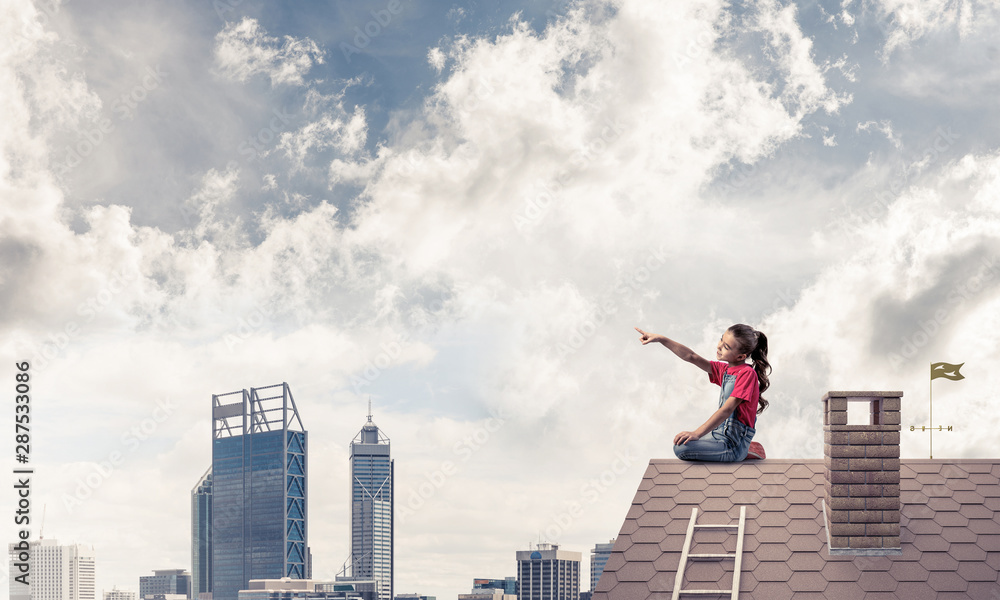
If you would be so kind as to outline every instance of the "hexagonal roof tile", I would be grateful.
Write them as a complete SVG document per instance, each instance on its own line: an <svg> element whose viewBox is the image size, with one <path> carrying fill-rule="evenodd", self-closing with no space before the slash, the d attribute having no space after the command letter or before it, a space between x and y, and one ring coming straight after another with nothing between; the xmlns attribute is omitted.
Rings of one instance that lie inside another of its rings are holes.
<svg viewBox="0 0 1000 600"><path fill-rule="evenodd" d="M821 592L827 587L828 583L819 572L807 572L797 571L792 573L787 582L790 588L795 592Z"/></svg>
<svg viewBox="0 0 1000 600"><path fill-rule="evenodd" d="M729 564L729 576L728 581L722 581L727 572L719 561L697 561L689 564L685 571L685 580L690 582L711 583L718 583L731 586L731 580L732 566ZM712 589L712 586L697 586L702 589Z"/></svg>
<svg viewBox="0 0 1000 600"><path fill-rule="evenodd" d="M982 504L985 499L984 495L980 494L976 491L966 491L954 491L952 494L952 498L963 505L968 504ZM980 486L977 486L977 491L978 489Z"/></svg>
<svg viewBox="0 0 1000 600"><path fill-rule="evenodd" d="M683 491L700 490L705 490L709 485L706 479L687 478L677 484L678 488ZM957 502L956 504L956 511L957 509Z"/></svg>
<svg viewBox="0 0 1000 600"><path fill-rule="evenodd" d="M895 592L899 598L905 598L908 600L938 600L937 592L932 589L924 580L919 582L901 582L897 587Z"/></svg>
<svg viewBox="0 0 1000 600"><path fill-rule="evenodd" d="M642 582L644 585L657 571L650 562L640 561L631 561L615 572L616 579L619 583L624 582Z"/></svg>
<svg viewBox="0 0 1000 600"><path fill-rule="evenodd" d="M983 504L974 505L968 504L962 504L958 513L968 519L992 519L995 512Z"/></svg>
<svg viewBox="0 0 1000 600"><path fill-rule="evenodd" d="M966 529L968 524L969 519L959 512L945 512L943 513L939 513L934 516L934 521L943 527L948 528L959 528Z"/></svg>
<svg viewBox="0 0 1000 600"><path fill-rule="evenodd" d="M825 539L821 539L820 536L800 535L795 535L787 542L786 546L793 552L818 552L825 547Z"/></svg>
<svg viewBox="0 0 1000 600"><path fill-rule="evenodd" d="M632 564L641 563L651 563L661 556L661 551L658 544L650 543L634 543L623 554L627 566ZM619 580L623 580L621 574L624 569L618 569Z"/></svg>
<svg viewBox="0 0 1000 600"><path fill-rule="evenodd" d="M759 480L761 476L760 470L752 464L740 464L744 467L734 471L734 476L738 479L754 479Z"/></svg>
<svg viewBox="0 0 1000 600"><path fill-rule="evenodd" d="M798 572L806 572L821 571L827 563L819 553L813 552L794 552L787 562L787 563L792 570Z"/></svg>
<svg viewBox="0 0 1000 600"><path fill-rule="evenodd" d="M956 572L965 580L969 582L980 581L990 581L996 583L996 571L983 562L966 562L960 564Z"/></svg>
<svg viewBox="0 0 1000 600"><path fill-rule="evenodd" d="M786 511L786 514L793 519L814 519L821 515L821 510L813 505L808 505L798 504L790 506Z"/></svg>
<svg viewBox="0 0 1000 600"><path fill-rule="evenodd" d="M889 571L893 578L900 582L909 581L926 581L929 571L925 569L917 562L894 562Z"/></svg>
<svg viewBox="0 0 1000 600"><path fill-rule="evenodd" d="M794 519L787 527L788 531L793 535L816 535L823 529L820 523L815 519Z"/></svg>
<svg viewBox="0 0 1000 600"><path fill-rule="evenodd" d="M891 592L896 590L898 582L886 572L872 571L870 572L864 572L859 576L858 583L861 588L866 591L878 591Z"/></svg>
<svg viewBox="0 0 1000 600"><path fill-rule="evenodd" d="M961 562L983 562L987 557L987 552L976 544L972 543L952 543L949 548L949 553L952 557Z"/></svg>
<svg viewBox="0 0 1000 600"><path fill-rule="evenodd" d="M785 512L790 505L783 497L765 497L757 504L761 511L774 511Z"/></svg>
<svg viewBox="0 0 1000 600"><path fill-rule="evenodd" d="M822 574L827 581L857 581L862 572L851 562L845 561L839 561L837 562L827 562L821 570Z"/></svg>
<svg viewBox="0 0 1000 600"><path fill-rule="evenodd" d="M979 535L997 534L1000 533L1000 523L992 519L970 519L968 526L969 530Z"/></svg>
<svg viewBox="0 0 1000 600"><path fill-rule="evenodd" d="M760 543L755 554L760 562L770 561L786 562L792 554L792 552L785 543Z"/></svg>
<svg viewBox="0 0 1000 600"><path fill-rule="evenodd" d="M855 581L829 581L824 591L825 598L828 600L858 600L863 597L864 592Z"/></svg>
<svg viewBox="0 0 1000 600"><path fill-rule="evenodd" d="M786 582L759 582L754 591L754 596L760 598L766 598L770 600L792 600L794 597L794 593Z"/></svg>
<svg viewBox="0 0 1000 600"><path fill-rule="evenodd" d="M955 571L947 572L933 572L928 575L927 584L933 589L938 592L945 592L949 591L956 592L965 592L968 586L968 582L964 579Z"/></svg>
<svg viewBox="0 0 1000 600"><path fill-rule="evenodd" d="M940 535L944 539L953 544L956 543L973 543L977 542L977 534L973 533L966 527L944 527Z"/></svg>
<svg viewBox="0 0 1000 600"><path fill-rule="evenodd" d="M814 473L814 470L803 464L795 464L793 463L788 466L785 471L785 475L790 479L811 479Z"/></svg>
<svg viewBox="0 0 1000 600"><path fill-rule="evenodd" d="M712 473L705 479L709 485L731 485L737 480L732 473Z"/></svg>

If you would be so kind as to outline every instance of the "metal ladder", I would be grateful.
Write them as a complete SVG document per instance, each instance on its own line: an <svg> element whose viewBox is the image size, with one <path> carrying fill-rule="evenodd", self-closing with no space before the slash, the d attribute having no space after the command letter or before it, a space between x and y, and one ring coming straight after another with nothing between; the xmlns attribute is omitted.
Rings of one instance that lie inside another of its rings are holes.
<svg viewBox="0 0 1000 600"><path fill-rule="evenodd" d="M745 506L740 506L739 524L710 524L700 525L696 524L698 508L693 507L686 533L686 537L675 579L672 596L672 600L678 600L681 594L721 595L729 593L732 600L737 600L739 593L739 585L742 559L743 539L745 527ZM681 587L688 560L694 558L700 558L719 559L734 558L735 562L731 590L708 590L694 589L682 590ZM737 528L737 545L734 554L691 554L690 549L694 534L695 528L705 529L710 528L720 529Z"/></svg>

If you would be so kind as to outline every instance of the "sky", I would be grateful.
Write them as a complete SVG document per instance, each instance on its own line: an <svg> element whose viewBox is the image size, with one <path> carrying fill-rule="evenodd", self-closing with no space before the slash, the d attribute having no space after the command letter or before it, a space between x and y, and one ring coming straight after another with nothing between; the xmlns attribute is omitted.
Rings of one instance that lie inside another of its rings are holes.
<svg viewBox="0 0 1000 600"><path fill-rule="evenodd" d="M1000 3L974 0L900 0L726 3L710 0L665 4L651 0L450 3L428 0L286 3L234 0L141 3L88 0L0 0L0 364L13 420L16 364L29 362L33 532L56 540L95 547L99 590L132 589L153 569L190 568L190 492L211 461L211 395L288 382L309 436L309 537L316 578L333 578L349 554L348 451L372 404L375 422L391 441L397 479L395 590L455 598L477 578L514 576L516 551L546 541L583 554L616 536L649 459L672 458L672 437L707 420L719 393L701 372L661 347L641 346L634 326L669 336L709 358L727 326L744 322L766 333L773 372L755 437L774 458L822 458L820 399L827 390L902 390L902 458L928 457L928 435L908 428L930 422L954 428L934 436L934 458L998 458L1000 420L989 384L1000 365L1000 47L996 39ZM930 362L963 364L961 381L929 380ZM14 540L14 489L8 484L2 530Z"/></svg>

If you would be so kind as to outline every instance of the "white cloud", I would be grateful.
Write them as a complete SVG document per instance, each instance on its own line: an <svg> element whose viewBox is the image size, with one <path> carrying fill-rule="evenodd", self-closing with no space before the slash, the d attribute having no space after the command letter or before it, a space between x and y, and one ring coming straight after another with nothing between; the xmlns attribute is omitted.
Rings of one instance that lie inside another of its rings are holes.
<svg viewBox="0 0 1000 600"><path fill-rule="evenodd" d="M367 138L367 124L364 107L355 107L352 114L344 113L342 107L338 112L343 113L336 118L327 114L295 131L282 133L277 149L283 151L292 162L293 169L304 169L307 155L311 152L329 149L334 149L345 155L357 154L363 148Z"/></svg>
<svg viewBox="0 0 1000 600"><path fill-rule="evenodd" d="M930 34L945 31L954 31L961 37L972 35L989 34L996 31L998 13L996 3L980 0L882 0L877 5L876 20L886 36L883 52L886 59L896 50L908 47L914 42Z"/></svg>
<svg viewBox="0 0 1000 600"><path fill-rule="evenodd" d="M428 63L439 73L443 70L446 60L446 56L440 48L435 47L428 50L428 56L427 54Z"/></svg>
<svg viewBox="0 0 1000 600"><path fill-rule="evenodd" d="M879 122L873 121L868 121L857 124L857 131L862 132L868 132L872 130L882 133L893 146L898 149L902 148L902 141L895 136L892 129L891 121L886 119Z"/></svg>
<svg viewBox="0 0 1000 600"><path fill-rule="evenodd" d="M503 255L486 245L480 252L454 256L450 248L482 246L473 240L499 240L517 233L510 225L519 220L538 233L523 250L527 253L548 252L563 255L567 250L631 237L626 254L646 251L652 240L641 231L663 227L681 232L694 207L691 196L717 166L735 158L750 163L799 133L799 119L819 109L834 110L844 101L824 87L821 70L811 61L810 44L796 27L792 10L765 9L749 27L766 29L774 45L774 59L769 65L782 83L780 92L757 80L741 61L705 51L691 52L685 36L662 36L662 30L686 31L695 40L725 18L713 4L665 14L628 3L611 18L592 20L582 12L573 13L538 36L520 24L493 42L462 40L450 51L456 65L428 103L424 125L410 125L408 146L382 156L382 168L366 190L367 202L358 218L358 233L375 243L399 247L411 268L439 267L471 274L487 265L492 273L510 259L531 266L531 259L517 257L522 244L508 244ZM648 194L671 188L669 225L661 205L649 205ZM623 233L638 228L638 236ZM544 213L537 220L527 213ZM549 208L533 210L541 202Z"/></svg>
<svg viewBox="0 0 1000 600"><path fill-rule="evenodd" d="M324 52L309 38L300 39L287 35L282 39L269 36L256 19L246 17L238 23L229 23L216 35L214 52L216 67L222 76L235 81L244 82L259 74L267 75L272 85L305 85L304 78L314 64L322 64Z"/></svg>
<svg viewBox="0 0 1000 600"><path fill-rule="evenodd" d="M264 191L270 191L276 189L277 183L276 175L272 173L267 173L262 178L262 184L261 189Z"/></svg>
<svg viewBox="0 0 1000 600"><path fill-rule="evenodd" d="M785 75L784 88L782 99L789 106L798 107L798 118L821 108L829 113L835 113L840 106L850 101L850 96L841 97L827 89L823 72L814 61L812 51L812 41L802 33L796 17L797 10L794 4L782 6L775 0L758 3L757 25L760 29L767 33L771 46L777 53L779 63Z"/></svg>
<svg viewBox="0 0 1000 600"><path fill-rule="evenodd" d="M909 186L881 217L847 228L832 226L829 233L839 239L844 259L823 273L803 293L794 307L776 314L765 324L774 349L782 348L774 362L775 373L812 377L808 387L822 389L904 389L904 418L920 424L927 419L926 389L928 363L938 361L961 362L971 355L978 358L968 366L984 374L999 367L989 351L983 352L980 332L992 322L1000 297L1000 188L998 182L1000 155L977 156L968 156L944 169L932 187ZM1000 424L1000 419L975 401L969 408L983 427L967 429L972 437L964 441L957 437L939 442L940 455L982 457L983 435ZM960 397L973 400L986 394L987 379L969 380ZM921 456L927 440L904 434L903 456ZM938 418L959 419L955 397L934 410ZM782 441L784 453L803 442L802 434L792 434ZM793 383L793 389L807 382Z"/></svg>

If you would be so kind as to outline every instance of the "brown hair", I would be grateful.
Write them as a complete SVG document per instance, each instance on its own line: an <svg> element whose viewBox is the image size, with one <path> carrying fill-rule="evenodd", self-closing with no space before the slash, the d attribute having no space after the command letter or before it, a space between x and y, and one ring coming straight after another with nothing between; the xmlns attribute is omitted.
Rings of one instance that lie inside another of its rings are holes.
<svg viewBox="0 0 1000 600"><path fill-rule="evenodd" d="M767 358L768 346L766 335L745 324L735 324L728 329L737 343L739 352L748 356L751 360L758 379L760 395L769 387L768 373L772 370ZM759 414L770 404L761 395L757 412Z"/></svg>

